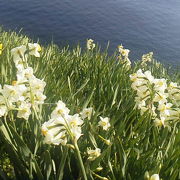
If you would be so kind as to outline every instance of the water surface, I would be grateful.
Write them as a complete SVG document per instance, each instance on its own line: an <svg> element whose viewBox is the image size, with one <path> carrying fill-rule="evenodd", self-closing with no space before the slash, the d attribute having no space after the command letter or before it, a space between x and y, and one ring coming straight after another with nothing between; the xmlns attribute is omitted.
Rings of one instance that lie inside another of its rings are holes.
<svg viewBox="0 0 180 180"><path fill-rule="evenodd" d="M153 51L158 60L167 64L176 65L180 65L180 0L51 0L0 0L0 22L4 27L4 28L18 31L22 27L25 34L36 39L38 38L43 42L51 42L52 39L58 45L63 46L68 44L72 47L78 43L83 44L87 38L91 38L95 40L103 47L106 47L108 41L110 41L110 53L112 53L118 45L122 43L127 48L131 50L130 58L134 60L140 58L141 55L148 52Z"/></svg>

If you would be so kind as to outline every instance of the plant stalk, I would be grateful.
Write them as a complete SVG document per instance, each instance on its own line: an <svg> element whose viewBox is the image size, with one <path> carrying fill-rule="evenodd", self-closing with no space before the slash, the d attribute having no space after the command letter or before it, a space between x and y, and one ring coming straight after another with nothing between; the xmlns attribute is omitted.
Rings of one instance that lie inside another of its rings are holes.
<svg viewBox="0 0 180 180"><path fill-rule="evenodd" d="M84 179L85 180L87 180L87 178L84 166L81 156L78 145L77 146L77 142L75 139L74 142L73 141L77 154L80 165L81 169Z"/></svg>

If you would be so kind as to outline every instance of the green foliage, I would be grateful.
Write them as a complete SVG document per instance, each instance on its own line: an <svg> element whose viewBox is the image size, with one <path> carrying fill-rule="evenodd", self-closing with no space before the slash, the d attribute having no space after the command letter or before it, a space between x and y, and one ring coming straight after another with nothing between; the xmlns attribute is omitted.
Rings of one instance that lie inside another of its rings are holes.
<svg viewBox="0 0 180 180"><path fill-rule="evenodd" d="M8 160L10 165L13 164L13 172L14 178L19 180L24 179L82 179L82 173L76 156L72 146L56 146L44 144L40 129L43 122L47 121L54 106L52 103L56 103L59 99L65 102L72 113L80 112L84 107L94 107L95 113L92 118L84 123L83 130L83 136L78 140L78 144L88 180L95 179L103 179L103 177L114 180L117 179L125 179L130 180L139 179L143 179L144 174L147 170L151 174L158 173L162 179L176 180L180 178L180 135L178 123L172 124L170 127L160 128L155 127L149 114L140 115L140 112L134 108L135 103L134 100L135 94L131 87L129 75L135 72L140 68L144 68L144 70L150 70L155 77L163 77L176 82L180 82L179 73L170 76L168 70L154 60L145 67L141 67L140 62L136 62L132 68L128 70L120 62L116 53L112 56L108 56L107 52L100 52L97 46L93 51L82 51L79 46L72 50L65 48L61 49L53 43L48 46L42 48L41 58L30 57L29 61L30 65L34 70L37 77L44 80L47 84L45 91L47 98L45 104L43 104L38 115L35 113L26 121L22 119L8 117L6 118L0 117L0 153L1 161L4 161L4 155ZM2 55L0 55L0 84L9 84L16 79L15 70L10 51L13 48L32 41L29 38L14 32L8 32L0 31L0 41L3 45ZM109 131L103 131L98 125L99 115L106 116L110 118L111 127ZM87 151L87 147L95 148L95 146L99 147L102 153L98 158L93 161L88 161ZM0 173L0 177L6 179L7 169L1 168ZM111 142L108 146L101 137ZM100 172L99 167L103 167Z"/></svg>

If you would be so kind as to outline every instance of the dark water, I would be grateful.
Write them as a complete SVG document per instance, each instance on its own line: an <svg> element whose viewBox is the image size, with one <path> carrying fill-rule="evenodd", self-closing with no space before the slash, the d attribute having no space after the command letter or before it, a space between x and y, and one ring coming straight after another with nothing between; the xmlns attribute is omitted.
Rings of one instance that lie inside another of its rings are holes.
<svg viewBox="0 0 180 180"><path fill-rule="evenodd" d="M118 45L122 43L127 48L131 50L130 58L134 60L138 58L143 54L148 52L153 51L158 60L167 64L176 65L180 66L180 0L0 0L0 22L4 27L5 29L18 30L22 27L24 33L34 38L38 38L43 42L49 42L53 39L55 43L61 46L68 44L72 46L78 43L83 43L87 38L91 38L95 40L103 47L106 47L108 41L110 41L110 52L113 52Z"/></svg>

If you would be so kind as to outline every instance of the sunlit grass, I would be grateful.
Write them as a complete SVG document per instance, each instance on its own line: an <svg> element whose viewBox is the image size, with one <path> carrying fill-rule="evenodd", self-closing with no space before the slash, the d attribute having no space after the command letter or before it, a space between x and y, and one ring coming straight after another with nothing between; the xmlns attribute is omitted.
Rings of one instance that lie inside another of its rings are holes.
<svg viewBox="0 0 180 180"><path fill-rule="evenodd" d="M29 57L29 64L34 70L37 77L44 80L47 84L44 92L47 97L44 104L41 106L37 126L30 123L30 128L25 120L17 119L13 122L7 119L9 126L5 124L12 141L12 145L8 140L1 132L0 137L0 143L1 159L4 159L4 155L8 154L7 158L9 158L14 167L15 175L17 179L69 179L80 179L82 175L78 161L72 146L60 146L46 145L42 143L43 137L40 133L41 125L48 120L56 102L61 99L70 110L71 114L80 113L84 108L93 107L95 112L90 120L86 121L82 128L83 134L78 141L78 145L80 150L88 179L122 179L132 180L137 179L144 179L145 172L149 171L150 175L155 174L159 174L162 179L166 179L175 180L180 179L180 143L179 122L173 123L166 127L155 127L151 116L147 113L140 115L140 111L135 108L135 98L136 94L131 87L130 74L134 73L139 69L150 70L155 78L164 78L174 82L180 83L180 76L179 72L172 74L154 59L145 66L142 66L141 61L135 62L130 69L121 64L118 51L111 56L108 56L107 52L100 52L98 46L91 50L82 50L79 46L71 51L67 48L61 49L53 43L46 47L42 47L40 58ZM10 51L13 48L32 41L23 35L12 32L1 32L0 37L0 41L3 45L2 52L0 56L0 85L11 84L16 78L16 71ZM93 161L88 160L87 148L95 149L96 146L101 149L101 154ZM99 116L105 117L109 117L111 126L106 132L97 125L100 120ZM1 116L1 125L4 124L4 120ZM33 117L27 121L34 121ZM106 143L107 139L111 143ZM2 177L1 170L0 177Z"/></svg>

